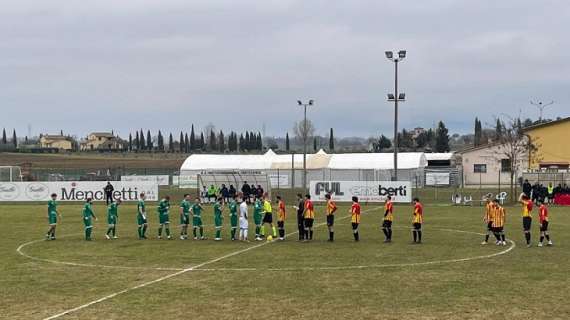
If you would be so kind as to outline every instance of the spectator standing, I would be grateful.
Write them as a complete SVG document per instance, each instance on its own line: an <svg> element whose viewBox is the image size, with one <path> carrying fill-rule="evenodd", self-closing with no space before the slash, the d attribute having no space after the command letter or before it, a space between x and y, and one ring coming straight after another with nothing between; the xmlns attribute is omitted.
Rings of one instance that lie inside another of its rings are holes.
<svg viewBox="0 0 570 320"><path fill-rule="evenodd" d="M532 187L528 180L529 179L525 179L523 185L522 183L523 193L529 197L531 196L531 193Z"/></svg>
<svg viewBox="0 0 570 320"><path fill-rule="evenodd" d="M228 192L229 192L229 197L232 198L236 197L237 195L237 191L234 186L230 184Z"/></svg>
<svg viewBox="0 0 570 320"><path fill-rule="evenodd" d="M228 203L230 198L229 191L225 184L222 184L221 186L220 193L223 198L225 203Z"/></svg>
<svg viewBox="0 0 570 320"><path fill-rule="evenodd" d="M106 202L107 206L108 205L113 202L113 194L114 188L112 184L108 181L106 186L105 186L104 190Z"/></svg>
<svg viewBox="0 0 570 320"><path fill-rule="evenodd" d="M241 189L241 190L243 194L244 199L249 202L249 198L251 193L251 189L247 181L244 181L244 183Z"/></svg>

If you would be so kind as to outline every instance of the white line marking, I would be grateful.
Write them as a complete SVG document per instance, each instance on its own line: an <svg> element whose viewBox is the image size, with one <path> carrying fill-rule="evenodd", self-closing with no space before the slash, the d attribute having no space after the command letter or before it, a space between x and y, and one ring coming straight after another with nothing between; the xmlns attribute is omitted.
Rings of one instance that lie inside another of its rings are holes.
<svg viewBox="0 0 570 320"><path fill-rule="evenodd" d="M79 306L71 309L66 310L58 314L43 319L48 320L56 319L61 317L86 308L90 306L110 299L122 294L151 285L194 270L201 267L235 256L266 245L273 242L268 241L240 250L239 250L205 262L179 271L138 285L108 295L98 299ZM378 208L377 206L363 211L362 214ZM349 218L350 216L339 217L339 220ZM314 226L316 227L324 225L327 223L321 223ZM289 236L298 233L298 231L287 234Z"/></svg>

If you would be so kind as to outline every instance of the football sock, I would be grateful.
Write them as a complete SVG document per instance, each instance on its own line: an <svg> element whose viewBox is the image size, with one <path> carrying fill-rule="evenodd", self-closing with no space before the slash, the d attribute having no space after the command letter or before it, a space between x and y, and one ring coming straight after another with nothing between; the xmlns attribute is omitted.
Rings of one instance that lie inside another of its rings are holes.
<svg viewBox="0 0 570 320"><path fill-rule="evenodd" d="M165 228L166 234L169 238L170 236L170 228L168 227Z"/></svg>
<svg viewBox="0 0 570 320"><path fill-rule="evenodd" d="M193 229L193 236L196 237L197 237L197 229L195 226Z"/></svg>
<svg viewBox="0 0 570 320"><path fill-rule="evenodd" d="M422 240L422 231L420 230L417 231L418 235L418 242L421 242Z"/></svg>
<svg viewBox="0 0 570 320"><path fill-rule="evenodd" d="M334 232L330 231L332 232L329 232L329 240L333 241L334 239Z"/></svg>
<svg viewBox="0 0 570 320"><path fill-rule="evenodd" d="M525 237L527 245L528 244L530 244L531 238L531 236L529 232L525 232Z"/></svg>
<svg viewBox="0 0 570 320"><path fill-rule="evenodd" d="M162 235L162 226L158 228L158 236L161 237Z"/></svg>
<svg viewBox="0 0 570 320"><path fill-rule="evenodd" d="M86 239L91 239L91 234L92 228L86 228L85 233L86 235Z"/></svg>
<svg viewBox="0 0 570 320"><path fill-rule="evenodd" d="M506 239L505 235L503 232L501 235L502 241L505 241Z"/></svg>
<svg viewBox="0 0 570 320"><path fill-rule="evenodd" d="M265 225L261 226L260 230L260 234L263 236L265 236L265 226L263 226Z"/></svg>
<svg viewBox="0 0 570 320"><path fill-rule="evenodd" d="M357 230L355 233L354 231L354 237L355 241L359 241L359 234Z"/></svg>
<svg viewBox="0 0 570 320"><path fill-rule="evenodd" d="M218 227L218 229L216 229L216 238L221 238L221 231Z"/></svg>
<svg viewBox="0 0 570 320"><path fill-rule="evenodd" d="M311 228L309 231L309 239L312 240L313 238L313 231Z"/></svg>
<svg viewBox="0 0 570 320"><path fill-rule="evenodd" d="M544 240L544 236L541 235L539 241L541 244Z"/></svg>
<svg viewBox="0 0 570 320"><path fill-rule="evenodd" d="M496 237L497 241L501 241L501 237L500 233L496 233L495 231L494 236Z"/></svg>
<svg viewBox="0 0 570 320"><path fill-rule="evenodd" d="M388 239L391 240L392 238L392 230L390 227L388 230Z"/></svg>
<svg viewBox="0 0 570 320"><path fill-rule="evenodd" d="M389 237L389 236L388 232L386 228L383 228L382 230L387 240Z"/></svg>
<svg viewBox="0 0 570 320"><path fill-rule="evenodd" d="M146 236L147 226L148 225L144 225L142 229L142 237L145 237Z"/></svg>
<svg viewBox="0 0 570 320"><path fill-rule="evenodd" d="M274 225L272 228L273 236L276 237L277 235L276 228Z"/></svg>
<svg viewBox="0 0 570 320"><path fill-rule="evenodd" d="M417 242L417 231L415 230L412 231L413 235L413 241L416 242Z"/></svg>
<svg viewBox="0 0 570 320"><path fill-rule="evenodd" d="M485 236L485 242L488 242L490 235L488 232Z"/></svg>
<svg viewBox="0 0 570 320"><path fill-rule="evenodd" d="M142 238L143 234L142 231L142 227L140 226L139 225L138 230L137 228L139 238Z"/></svg>
<svg viewBox="0 0 570 320"><path fill-rule="evenodd" d="M235 239L235 236L236 230L237 229L233 228L231 230L231 239Z"/></svg>
<svg viewBox="0 0 570 320"><path fill-rule="evenodd" d="M111 232L113 228L111 227L110 226L107 230L106 234L109 235Z"/></svg>
<svg viewBox="0 0 570 320"><path fill-rule="evenodd" d="M255 232L256 237L259 237L260 233L260 227L256 225Z"/></svg>
<svg viewBox="0 0 570 320"><path fill-rule="evenodd" d="M203 230L203 227L201 227L199 228L200 234L200 235L202 238L204 234Z"/></svg>
<svg viewBox="0 0 570 320"><path fill-rule="evenodd" d="M248 236L248 230L246 229L242 231L244 232L244 238L242 239L247 240Z"/></svg>
<svg viewBox="0 0 570 320"><path fill-rule="evenodd" d="M112 232L113 237L117 236L116 235L116 227L113 227Z"/></svg>
<svg viewBox="0 0 570 320"><path fill-rule="evenodd" d="M550 237L548 233L546 233L545 236L548 242L549 240L550 242ZM55 233L55 228L54 231Z"/></svg>

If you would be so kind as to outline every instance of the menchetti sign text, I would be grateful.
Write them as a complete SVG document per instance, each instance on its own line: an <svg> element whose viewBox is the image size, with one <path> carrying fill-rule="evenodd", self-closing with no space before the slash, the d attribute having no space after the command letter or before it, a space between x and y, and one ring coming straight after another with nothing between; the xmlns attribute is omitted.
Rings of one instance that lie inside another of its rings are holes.
<svg viewBox="0 0 570 320"><path fill-rule="evenodd" d="M352 197L357 196L361 202L382 202L386 201L387 196L391 196L394 202L411 202L412 196L411 182L407 181L318 181L311 181L310 186L310 190L311 198L317 201L325 201L325 195L329 192L336 201L351 201Z"/></svg>
<svg viewBox="0 0 570 320"><path fill-rule="evenodd" d="M58 201L84 201L88 198L92 198L95 202L105 200L105 194L103 190L107 182L103 181L92 182L90 181L78 181L76 182L0 182L0 201L48 201L52 193L56 193ZM110 183L114 186L114 191L112 195L114 199L120 199L123 201L138 201L140 193L145 193L147 200L153 201L158 200L158 184L155 182L129 182L117 181Z"/></svg>

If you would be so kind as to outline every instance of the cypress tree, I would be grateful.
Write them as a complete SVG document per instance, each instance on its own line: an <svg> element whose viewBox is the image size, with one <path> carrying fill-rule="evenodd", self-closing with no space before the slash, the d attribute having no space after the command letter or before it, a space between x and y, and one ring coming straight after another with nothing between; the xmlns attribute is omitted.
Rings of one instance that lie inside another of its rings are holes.
<svg viewBox="0 0 570 320"><path fill-rule="evenodd" d="M317 139L316 135L313 139L313 148L316 153L317 150Z"/></svg>
<svg viewBox="0 0 570 320"><path fill-rule="evenodd" d="M225 138L222 130L221 129L219 134L218 141L218 147L220 152L223 153L225 152L225 142L224 140Z"/></svg>
<svg viewBox="0 0 570 320"><path fill-rule="evenodd" d="M438 126L436 132L436 152L448 152L450 149L449 144L449 140L448 129L447 129L442 121L439 121Z"/></svg>
<svg viewBox="0 0 570 320"><path fill-rule="evenodd" d="M194 129L194 125L192 124L191 128L190 141L190 149L192 150L196 149L196 145Z"/></svg>
<svg viewBox="0 0 570 320"><path fill-rule="evenodd" d="M184 152L187 153L191 152L190 151L190 146L188 136L188 135L186 132L183 142L184 148Z"/></svg>
<svg viewBox="0 0 570 320"><path fill-rule="evenodd" d="M168 152L174 152L174 142L173 137L171 132L169 135L169 147Z"/></svg>
<svg viewBox="0 0 570 320"><path fill-rule="evenodd" d="M138 131L136 131L135 142L136 149L137 151L140 150L140 144L139 135Z"/></svg>
<svg viewBox="0 0 570 320"><path fill-rule="evenodd" d="M285 147L286 151L290 151L290 142L288 132L286 133L285 142Z"/></svg>
<svg viewBox="0 0 570 320"><path fill-rule="evenodd" d="M152 151L153 149L153 144L151 135L150 130L147 130L147 139L146 137L147 148L145 148L149 151Z"/></svg>
<svg viewBox="0 0 570 320"><path fill-rule="evenodd" d="M1 144L7 144L7 140L6 131L4 127L3 129L2 138L1 142L3 143Z"/></svg>
<svg viewBox="0 0 570 320"><path fill-rule="evenodd" d="M144 136L143 130L141 129L139 137L140 139L140 150L146 150L146 145L147 147L146 142Z"/></svg>
<svg viewBox="0 0 570 320"><path fill-rule="evenodd" d="M133 134L129 133L128 147L128 151L131 152L133 148L133 144L132 135Z"/></svg>
<svg viewBox="0 0 570 320"><path fill-rule="evenodd" d="M334 151L334 135L333 128L330 128L329 145L329 149L330 151Z"/></svg>
<svg viewBox="0 0 570 320"><path fill-rule="evenodd" d="M14 128L13 133L12 141L14 148L17 148L18 144L17 146L17 137L15 129Z"/></svg>
<svg viewBox="0 0 570 320"><path fill-rule="evenodd" d="M179 150L181 153L185 151L185 142L183 133L181 130L179 140Z"/></svg>
<svg viewBox="0 0 570 320"><path fill-rule="evenodd" d="M204 135L202 132L200 135L200 149L203 151L205 151L206 148Z"/></svg>

